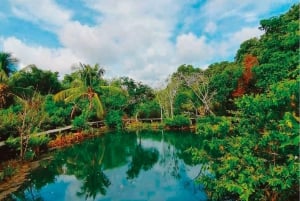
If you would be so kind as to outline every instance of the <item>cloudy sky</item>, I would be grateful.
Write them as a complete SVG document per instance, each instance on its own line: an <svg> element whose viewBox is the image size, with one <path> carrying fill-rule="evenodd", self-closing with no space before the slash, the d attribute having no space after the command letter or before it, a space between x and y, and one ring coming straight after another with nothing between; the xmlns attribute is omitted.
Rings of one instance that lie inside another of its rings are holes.
<svg viewBox="0 0 300 201"><path fill-rule="evenodd" d="M127 76L150 85L155 85L165 79L182 64L191 64L197 67L205 68L212 63L226 60L232 61L241 42L253 37L259 37L262 33L258 28L260 19L265 19L285 13L294 4L299 0L263 0L259 1L249 0L1 0L0 13L0 51L10 52L20 60L20 68L34 63L40 68L59 72L61 76L71 72L71 65L81 62L93 65L97 63L106 69L106 78Z"/></svg>

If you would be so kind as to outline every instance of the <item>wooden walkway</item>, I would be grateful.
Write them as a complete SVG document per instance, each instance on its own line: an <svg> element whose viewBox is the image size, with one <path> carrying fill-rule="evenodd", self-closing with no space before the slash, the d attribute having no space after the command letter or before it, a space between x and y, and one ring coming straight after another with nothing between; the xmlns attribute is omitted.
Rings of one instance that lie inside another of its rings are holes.
<svg viewBox="0 0 300 201"><path fill-rule="evenodd" d="M128 119L122 119L123 123L127 123L138 122L147 123L160 122L162 121L161 118L142 118L140 119L130 118ZM53 129L41 132L35 134L35 136L39 136L44 134L48 134L59 133L65 131L70 130L73 128L72 125L71 125L60 128L54 129ZM97 127L101 127L105 125L104 122L105 121L97 121L93 122L88 122L89 125ZM196 118L190 118L190 122L191 120L192 124L194 124L196 120ZM4 146L5 145L5 141L1 141L0 143L0 147Z"/></svg>
<svg viewBox="0 0 300 201"><path fill-rule="evenodd" d="M73 128L72 125L68 125L70 126L66 126L61 128L53 129L41 132L34 134L35 136L39 136L44 134L48 134L59 133L64 131L71 130ZM104 125L104 121L97 121L93 122L88 122L89 125L99 127ZM0 147L4 146L5 145L5 141L1 141L0 143Z"/></svg>

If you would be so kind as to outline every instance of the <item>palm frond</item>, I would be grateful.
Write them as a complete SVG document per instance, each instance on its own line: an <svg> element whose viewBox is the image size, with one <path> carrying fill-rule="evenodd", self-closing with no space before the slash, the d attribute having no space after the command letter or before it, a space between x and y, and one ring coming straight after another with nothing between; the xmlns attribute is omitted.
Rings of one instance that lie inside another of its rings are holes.
<svg viewBox="0 0 300 201"><path fill-rule="evenodd" d="M97 94L98 93L95 93L92 100L93 102L93 106L95 107L96 111L97 117L101 119L103 117L104 113L104 111L103 106L99 97Z"/></svg>
<svg viewBox="0 0 300 201"><path fill-rule="evenodd" d="M2 70L0 65L0 82L6 82L8 80L8 76L7 75L3 69Z"/></svg>
<svg viewBox="0 0 300 201"><path fill-rule="evenodd" d="M85 93L84 87L74 87L76 88L72 88L61 91L54 95L54 100L57 101L62 101L69 102L74 100L79 97L84 93Z"/></svg>
<svg viewBox="0 0 300 201"><path fill-rule="evenodd" d="M76 93L71 95L64 99L64 100L66 103L73 102L77 100L82 97L86 97L87 95L87 93L83 92L78 92L80 93Z"/></svg>

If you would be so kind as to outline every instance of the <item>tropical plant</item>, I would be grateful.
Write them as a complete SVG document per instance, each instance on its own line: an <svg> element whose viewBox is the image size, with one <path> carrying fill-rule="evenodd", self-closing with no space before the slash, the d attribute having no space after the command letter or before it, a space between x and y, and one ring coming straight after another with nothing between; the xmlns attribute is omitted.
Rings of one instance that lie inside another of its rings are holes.
<svg viewBox="0 0 300 201"><path fill-rule="evenodd" d="M29 65L21 70L16 72L10 77L9 81L9 85L14 88L31 89L43 95L56 93L61 90L61 85L58 79L58 73L39 69L39 68L34 65Z"/></svg>
<svg viewBox="0 0 300 201"><path fill-rule="evenodd" d="M104 110L101 102L97 92L95 91L95 87L99 87L99 78L103 75L104 71L102 67L101 69L97 63L94 67L93 67L89 65L79 63L79 79L75 79L72 83L72 87L61 91L56 94L55 93L54 100L57 101L64 101L68 103L71 102L75 104L76 102L77 101L81 98L87 99L89 102L89 110L95 109L98 118L102 118L104 114ZM72 114L74 112L76 108L74 106Z"/></svg>
<svg viewBox="0 0 300 201"><path fill-rule="evenodd" d="M12 57L12 54L3 52L0 52L0 108L3 108L7 106L12 99L12 96L11 91L8 85L8 79L11 74L16 71L16 65L18 61L16 58Z"/></svg>
<svg viewBox="0 0 300 201"><path fill-rule="evenodd" d="M18 61L19 60L14 57L13 57L11 53L1 52L0 53L0 82L6 81L11 74L16 71L16 66Z"/></svg>
<svg viewBox="0 0 300 201"><path fill-rule="evenodd" d="M34 96L29 99L18 99L18 102L20 102L20 108L14 113L15 123L15 129L19 137L13 136L7 139L7 143L13 147L20 151L20 157L22 160L25 159L26 153L31 149L30 145L35 146L34 143L31 139L35 133L39 131L42 126L43 122L45 122L47 118L47 115L43 109L42 105L43 103L43 98L38 94L34 94ZM41 138L33 140L35 141L40 140L41 144L44 144L43 136L39 136Z"/></svg>
<svg viewBox="0 0 300 201"><path fill-rule="evenodd" d="M172 118L166 118L164 122L165 122L165 125L173 128L180 128L185 126L189 126L191 123L189 118L182 115L177 115Z"/></svg>
<svg viewBox="0 0 300 201"><path fill-rule="evenodd" d="M116 110L109 110L105 118L105 124L110 128L114 128L121 129L123 125L122 116L122 111Z"/></svg>

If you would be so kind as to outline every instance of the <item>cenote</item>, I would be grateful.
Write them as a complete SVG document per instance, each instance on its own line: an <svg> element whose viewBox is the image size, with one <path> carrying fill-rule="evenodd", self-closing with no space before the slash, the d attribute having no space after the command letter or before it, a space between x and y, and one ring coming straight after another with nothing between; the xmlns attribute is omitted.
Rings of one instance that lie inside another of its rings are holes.
<svg viewBox="0 0 300 201"><path fill-rule="evenodd" d="M206 195L200 184L195 182L195 178L199 173L201 165L193 163L191 156L186 150L191 146L195 147L200 145L196 135L186 132L159 132L145 131L143 132L111 132L99 137L88 139L78 144L73 145L70 147L58 150L52 153L50 159L42 160L40 166L28 175L28 179L18 191L10 195L9 200L34 200L55 201L98 200L109 201L113 200L132 201L144 201L149 200L158 201L162 200L171 201L181 200L198 201L207 200Z"/></svg>

